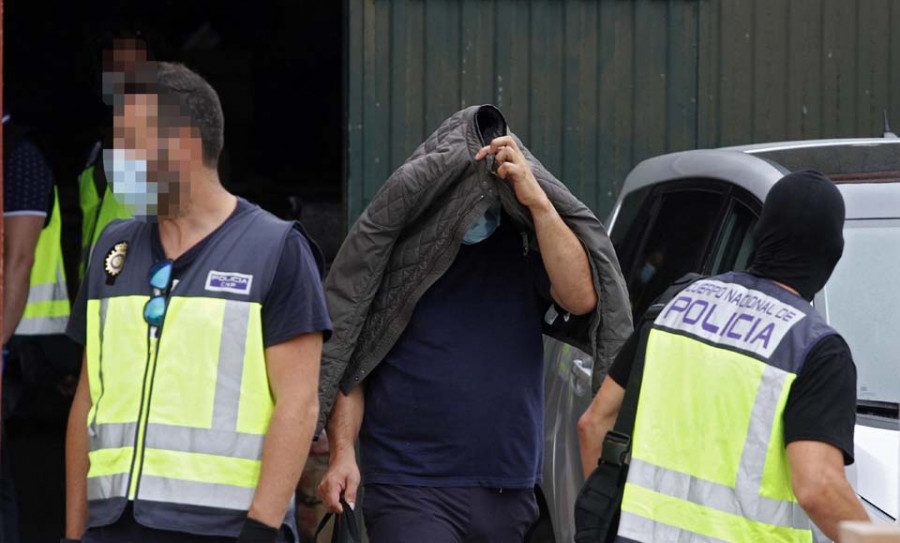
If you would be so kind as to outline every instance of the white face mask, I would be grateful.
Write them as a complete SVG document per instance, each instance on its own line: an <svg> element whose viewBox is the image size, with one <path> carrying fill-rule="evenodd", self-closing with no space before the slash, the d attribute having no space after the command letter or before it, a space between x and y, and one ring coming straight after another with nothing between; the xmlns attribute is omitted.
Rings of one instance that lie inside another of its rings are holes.
<svg viewBox="0 0 900 543"><path fill-rule="evenodd" d="M135 158L138 153L133 150L119 149L104 150L104 164L107 178L112 184L112 190L117 200L129 208L133 208L133 214L139 219L155 215L158 211L159 183L148 181L148 160Z"/></svg>

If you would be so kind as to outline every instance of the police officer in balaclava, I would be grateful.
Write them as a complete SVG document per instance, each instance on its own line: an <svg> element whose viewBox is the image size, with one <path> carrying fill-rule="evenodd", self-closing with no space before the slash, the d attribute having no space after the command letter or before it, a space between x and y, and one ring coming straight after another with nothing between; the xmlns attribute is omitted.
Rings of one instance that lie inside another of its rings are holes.
<svg viewBox="0 0 900 543"><path fill-rule="evenodd" d="M623 494L618 525L607 528L608 509L594 511L582 501L583 521L575 520L580 532L596 525L609 534L640 543L671 538L674 530L689 539L695 534L731 542L737 532L758 540L809 541L816 530L835 540L840 521L867 520L866 513L846 478L843 466L853 462L853 438L856 410L856 371L848 345L809 303L830 277L843 252L844 201L836 185L821 173L807 170L785 175L770 191L753 234L754 249L748 272L732 272L675 286L658 315L640 326L626 342L586 414L579 420L580 446L589 490L610 470L596 460L614 443L605 439L616 422L633 367L643 369L636 421L632 433L627 483L634 490ZM711 463L717 464L717 474L730 474L732 485L717 484L715 492L703 492ZM665 520L689 509L720 519L713 527L702 515L686 515L677 529ZM647 337L644 350L637 347L640 337Z"/></svg>

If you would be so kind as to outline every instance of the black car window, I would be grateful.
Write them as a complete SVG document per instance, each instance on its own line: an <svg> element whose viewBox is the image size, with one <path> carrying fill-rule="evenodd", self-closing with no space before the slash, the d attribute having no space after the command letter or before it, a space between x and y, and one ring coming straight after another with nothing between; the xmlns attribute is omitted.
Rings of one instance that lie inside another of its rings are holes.
<svg viewBox="0 0 900 543"><path fill-rule="evenodd" d="M752 251L752 230L757 220L757 214L741 202L734 201L728 213L713 262L712 273L717 274L733 271L745 271Z"/></svg>
<svg viewBox="0 0 900 543"><path fill-rule="evenodd" d="M634 222L642 206L652 187L645 187L629 194L625 197L615 219L615 223L610 234L613 244L617 251L623 249L622 244L634 237L635 231L639 229L639 225Z"/></svg>
<svg viewBox="0 0 900 543"><path fill-rule="evenodd" d="M710 241L716 233L724 197L722 193L696 189L661 193L652 205L653 210L648 218L650 222L647 232L637 250L637 258L631 260L630 270L625 272L635 318L642 315L651 302L663 292L667 286L687 273L701 271Z"/></svg>

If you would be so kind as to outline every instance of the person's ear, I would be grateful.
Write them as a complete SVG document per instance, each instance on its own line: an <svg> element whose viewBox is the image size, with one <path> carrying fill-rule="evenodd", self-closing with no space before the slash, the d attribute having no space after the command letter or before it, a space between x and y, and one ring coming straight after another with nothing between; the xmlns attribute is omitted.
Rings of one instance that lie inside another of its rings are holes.
<svg viewBox="0 0 900 543"><path fill-rule="evenodd" d="M177 163L189 163L195 160L202 160L202 141L199 134L187 127L180 127L174 130L166 140L166 149L169 161Z"/></svg>
<svg viewBox="0 0 900 543"><path fill-rule="evenodd" d="M197 129L193 128L182 128L182 146L186 153L184 158L190 162L203 163L203 146L202 137Z"/></svg>

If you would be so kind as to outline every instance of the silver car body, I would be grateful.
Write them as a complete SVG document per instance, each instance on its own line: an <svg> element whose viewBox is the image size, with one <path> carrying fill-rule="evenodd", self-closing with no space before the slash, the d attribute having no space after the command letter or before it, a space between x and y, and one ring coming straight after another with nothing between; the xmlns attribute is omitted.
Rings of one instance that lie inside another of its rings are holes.
<svg viewBox="0 0 900 543"><path fill-rule="evenodd" d="M900 231L900 179L866 183L865 179L839 185L846 204L845 253L832 278L814 302L818 310L843 334L854 353L859 376L858 394L861 401L869 395L891 406L900 403L900 324ZM659 156L640 163L630 172L606 225L612 236L629 225L616 224L625 198L639 190L685 179L721 180L739 187L763 203L770 188L788 171L802 167L817 167L816 160L829 161L839 151L864 155L874 150L892 162L894 171L900 172L900 138L787 142L709 150L695 150ZM550 339L545 339L545 447L543 493L557 543L574 541L574 503L583 481L576 423L591 401L592 358L583 352ZM848 475L873 519L889 523L900 517L900 427L896 418L859 414L855 434L855 464L848 468ZM880 319L885 325L869 326Z"/></svg>

